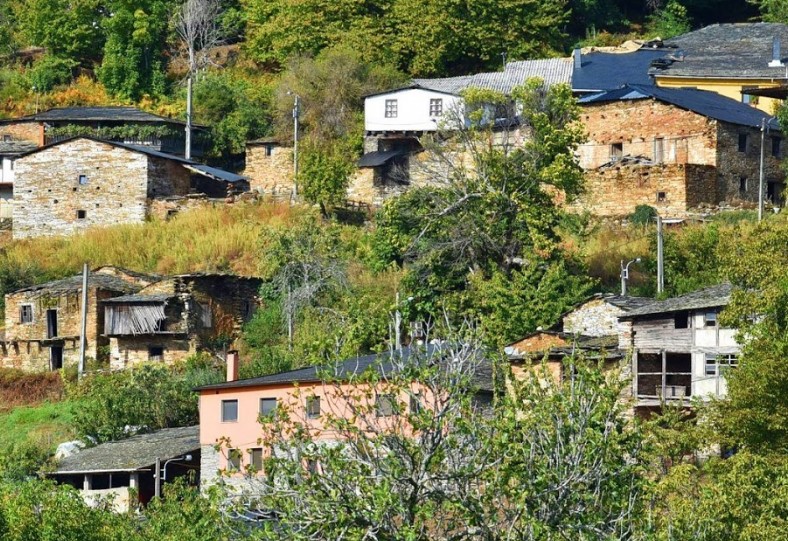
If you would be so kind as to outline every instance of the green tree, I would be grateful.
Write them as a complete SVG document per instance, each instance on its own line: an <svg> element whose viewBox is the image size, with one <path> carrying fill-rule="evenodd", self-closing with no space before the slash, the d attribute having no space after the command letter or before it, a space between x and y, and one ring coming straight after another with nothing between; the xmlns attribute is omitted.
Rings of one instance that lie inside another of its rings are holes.
<svg viewBox="0 0 788 541"><path fill-rule="evenodd" d="M649 16L647 28L650 35L657 36L665 39L689 32L691 29L691 21L688 15L687 8L676 0L669 0L664 7L659 9Z"/></svg>
<svg viewBox="0 0 788 541"><path fill-rule="evenodd" d="M764 21L782 23L788 23L788 5L781 0L748 0L749 3L757 6L761 13Z"/></svg>
<svg viewBox="0 0 788 541"><path fill-rule="evenodd" d="M355 169L354 159L354 152L338 144L329 147L312 143L304 147L299 159L299 172L298 183L300 193L307 202L319 205L324 216L329 218L332 208L342 205L345 201L350 178Z"/></svg>
<svg viewBox="0 0 788 541"><path fill-rule="evenodd" d="M166 80L164 71L166 67L165 52L169 20L175 4L175 0L109 0L106 4L107 9L112 15L104 19L102 24L106 37L102 63L98 71L98 78L112 94L122 98L136 100L145 95L157 96L163 94L166 89Z"/></svg>
<svg viewBox="0 0 788 541"><path fill-rule="evenodd" d="M37 60L29 74L30 81L36 92L50 92L55 86L66 84L72 82L72 72L77 65L75 61L60 58L49 55L45 55L42 59Z"/></svg>

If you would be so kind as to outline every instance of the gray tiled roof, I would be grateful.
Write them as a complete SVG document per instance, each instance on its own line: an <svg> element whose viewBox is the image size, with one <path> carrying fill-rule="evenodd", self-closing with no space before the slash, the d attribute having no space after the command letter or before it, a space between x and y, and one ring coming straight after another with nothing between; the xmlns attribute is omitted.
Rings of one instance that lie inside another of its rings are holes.
<svg viewBox="0 0 788 541"><path fill-rule="evenodd" d="M784 63L788 57L788 26L776 23L737 23L735 24L716 24L667 40L665 44L678 47L684 54L683 60L674 62L664 69L652 69L650 72L658 76L719 77L728 79L735 78L765 78L786 79L786 67L767 67L772 58L773 37L781 38L782 50L781 56Z"/></svg>
<svg viewBox="0 0 788 541"><path fill-rule="evenodd" d="M134 107L124 106L97 106L95 107L71 107L55 108L35 114L15 119L7 119L1 122L8 123L19 121L66 122L91 122L102 121L125 122L160 123L172 123L183 124L183 121L164 117L146 112Z"/></svg>
<svg viewBox="0 0 788 541"><path fill-rule="evenodd" d="M598 51L587 52L581 55L581 66L572 70L572 87L575 92L592 92L615 89L629 83L638 84L651 84L651 79L649 75L649 68L651 61L676 51L672 50L642 48L631 52L617 53Z"/></svg>
<svg viewBox="0 0 788 541"><path fill-rule="evenodd" d="M85 449L61 460L53 474L70 474L98 472L131 472L154 465L157 458L165 460L194 452L200 448L199 437L199 426L163 429L152 433L133 436L123 440L101 444L94 447Z"/></svg>
<svg viewBox="0 0 788 541"><path fill-rule="evenodd" d="M732 290L732 286L727 283L717 285L705 288L681 296L658 301L653 301L645 306L628 312L619 318L622 319L633 319L640 316L644 316L690 310L696 310L708 308L723 307L729 303Z"/></svg>
<svg viewBox="0 0 788 541"><path fill-rule="evenodd" d="M38 146L36 143L28 141L0 141L0 155L5 155L5 156L22 154L28 152L37 148Z"/></svg>
<svg viewBox="0 0 788 541"><path fill-rule="evenodd" d="M467 88L480 88L493 90L507 94L511 92L514 88L523 84L529 79L536 77L543 79L547 86L560 83L571 83L572 66L571 59L565 58L518 61L507 63L504 71L481 73L470 75L445 78L421 79L413 79L413 85L423 88L453 94L458 94Z"/></svg>
<svg viewBox="0 0 788 541"><path fill-rule="evenodd" d="M198 391L207 390L253 387L270 385L315 382L324 381L324 374L330 374L339 379L344 379L363 374L366 370L375 370L384 375L395 370L395 365L391 362L391 352L379 353L349 359L334 365L309 367L260 377L213 384L200 387ZM482 361L475 375L475 382L482 391L493 391L492 366L488 361ZM436 359L442 353L439 345L419 349L418 360ZM413 353L413 349L405 347L399 352L395 351L393 355L398 356L404 361L410 358Z"/></svg>
<svg viewBox="0 0 788 541"><path fill-rule="evenodd" d="M637 85L627 85L621 88L587 96L578 100L582 104L589 104L652 98L699 114L714 119L733 124L752 127L760 127L762 122L766 121L772 130L780 130L779 124L766 113L756 108L713 92L688 88L664 88L655 86Z"/></svg>
<svg viewBox="0 0 788 541"><path fill-rule="evenodd" d="M27 292L38 294L61 294L78 291L81 291L83 278L81 274L36 285L14 291L12 294ZM100 273L91 273L89 277L89 287L97 287L104 290L127 293L135 293L142 289L142 285L133 284L119 277Z"/></svg>
<svg viewBox="0 0 788 541"><path fill-rule="evenodd" d="M147 302L159 303L164 302L177 296L176 295L164 293L160 294L146 294L136 294L126 295L105 299L101 302L106 303L149 303Z"/></svg>

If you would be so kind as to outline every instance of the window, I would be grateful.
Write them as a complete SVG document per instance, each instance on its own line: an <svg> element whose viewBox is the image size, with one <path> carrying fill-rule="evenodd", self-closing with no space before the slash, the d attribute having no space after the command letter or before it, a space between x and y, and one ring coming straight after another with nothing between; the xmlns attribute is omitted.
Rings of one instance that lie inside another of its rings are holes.
<svg viewBox="0 0 788 541"><path fill-rule="evenodd" d="M28 304L24 304L20 306L20 323L25 324L33 323L33 309L32 305Z"/></svg>
<svg viewBox="0 0 788 541"><path fill-rule="evenodd" d="M164 348L161 346L150 346L148 349L149 361L162 361L163 359Z"/></svg>
<svg viewBox="0 0 788 541"><path fill-rule="evenodd" d="M227 469L232 471L236 471L240 470L242 461L241 460L241 453L239 449L230 449L228 452Z"/></svg>
<svg viewBox="0 0 788 541"><path fill-rule="evenodd" d="M6 134L4 135L3 136L3 142L11 142L12 140L12 136L10 135Z"/></svg>
<svg viewBox="0 0 788 541"><path fill-rule="evenodd" d="M780 157L781 152L781 138L777 137L772 137L771 142L771 153L773 157Z"/></svg>
<svg viewBox="0 0 788 541"><path fill-rule="evenodd" d="M738 136L738 151L741 152L746 152L747 150L748 136L746 133L740 133Z"/></svg>
<svg viewBox="0 0 788 541"><path fill-rule="evenodd" d="M238 418L238 400L222 400L221 405L221 422L237 422Z"/></svg>
<svg viewBox="0 0 788 541"><path fill-rule="evenodd" d="M275 414L277 407L277 398L261 398L260 403L259 412L261 416L267 417L271 417Z"/></svg>
<svg viewBox="0 0 788 541"><path fill-rule="evenodd" d="M677 312L674 317L675 329L685 329L689 327L689 316L688 312Z"/></svg>
<svg viewBox="0 0 788 541"><path fill-rule="evenodd" d="M623 143L612 143L611 146L611 151L610 158L611 156L611 161L615 161L620 160L623 156Z"/></svg>
<svg viewBox="0 0 788 541"><path fill-rule="evenodd" d="M748 180L746 176L741 176L739 180L739 190L740 194L744 194L747 192Z"/></svg>
<svg viewBox="0 0 788 541"><path fill-rule="evenodd" d="M657 193L657 197L656 198L657 202L665 202L666 200L666 192L662 191L661 191Z"/></svg>
<svg viewBox="0 0 788 541"><path fill-rule="evenodd" d="M398 115L398 104L396 99L386 99L385 102L385 118L396 118Z"/></svg>
<svg viewBox="0 0 788 541"><path fill-rule="evenodd" d="M715 312L707 312L704 316L704 323L705 327L716 327L717 325L717 313Z"/></svg>
<svg viewBox="0 0 788 541"><path fill-rule="evenodd" d="M705 374L708 376L713 376L724 375L727 370L738 367L738 356L735 354L724 354L718 355L710 354L706 354L705 359Z"/></svg>
<svg viewBox="0 0 788 541"><path fill-rule="evenodd" d="M78 177L78 183L81 185L85 185L88 183L88 179L87 175L81 174Z"/></svg>
<svg viewBox="0 0 788 541"><path fill-rule="evenodd" d="M250 457L249 464L252 469L257 472L262 471L263 452L262 448L253 448L249 449L249 453Z"/></svg>
<svg viewBox="0 0 788 541"><path fill-rule="evenodd" d="M654 162L660 164L664 162L664 138L655 138L654 143Z"/></svg>
<svg viewBox="0 0 788 541"><path fill-rule="evenodd" d="M430 99L429 112L430 110L430 116L433 117L441 116L443 111L443 100L440 98L436 99Z"/></svg>
<svg viewBox="0 0 788 541"><path fill-rule="evenodd" d="M86 217L86 211L84 210L77 210L76 215L77 219L85 219Z"/></svg>
<svg viewBox="0 0 788 541"><path fill-rule="evenodd" d="M409 410L411 414L416 414L420 412L422 408L422 395L419 393L415 393L410 396L409 401Z"/></svg>
<svg viewBox="0 0 788 541"><path fill-rule="evenodd" d="M378 394L376 397L376 417L386 417L395 415L397 407L396 406L396 400L393 394Z"/></svg>
<svg viewBox="0 0 788 541"><path fill-rule="evenodd" d="M319 418L321 413L320 402L320 397L318 396L307 397L306 404L306 415L308 419L314 419Z"/></svg>
<svg viewBox="0 0 788 541"><path fill-rule="evenodd" d="M273 145L267 144L269 145L265 145L265 154L268 158L269 157L273 155Z"/></svg>

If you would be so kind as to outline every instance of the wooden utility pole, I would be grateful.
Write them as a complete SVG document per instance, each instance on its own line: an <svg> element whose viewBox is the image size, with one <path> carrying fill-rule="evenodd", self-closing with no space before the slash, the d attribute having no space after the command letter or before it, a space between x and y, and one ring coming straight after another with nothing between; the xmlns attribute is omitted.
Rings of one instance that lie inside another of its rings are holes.
<svg viewBox="0 0 788 541"><path fill-rule="evenodd" d="M161 497L161 459L157 457L155 463L155 469L154 473L155 481L154 495L157 499Z"/></svg>
<svg viewBox="0 0 788 541"><path fill-rule="evenodd" d="M86 345L87 315L88 293L88 276L89 272L87 263L84 263L83 268L82 291L81 321L80 344L80 351L78 363L78 378L82 377L85 371Z"/></svg>

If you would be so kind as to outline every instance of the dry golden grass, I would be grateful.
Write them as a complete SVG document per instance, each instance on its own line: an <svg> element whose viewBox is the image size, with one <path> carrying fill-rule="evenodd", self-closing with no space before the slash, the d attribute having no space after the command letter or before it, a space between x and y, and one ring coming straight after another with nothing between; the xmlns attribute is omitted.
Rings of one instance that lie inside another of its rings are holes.
<svg viewBox="0 0 788 541"><path fill-rule="evenodd" d="M260 203L242 204L204 208L182 213L167 221L153 220L144 224L96 228L79 235L59 238L42 238L7 242L5 249L8 263L26 264L33 263L54 277L78 272L83 262L88 262L91 267L114 265L138 271L166 274L194 272L232 272L245 275L256 275L261 248L259 237L264 226L286 227L294 222L297 216L311 210L305 207L293 207L288 204Z"/></svg>

